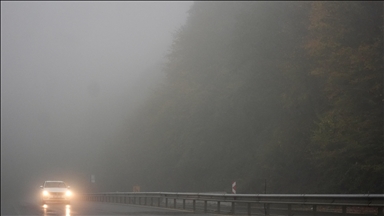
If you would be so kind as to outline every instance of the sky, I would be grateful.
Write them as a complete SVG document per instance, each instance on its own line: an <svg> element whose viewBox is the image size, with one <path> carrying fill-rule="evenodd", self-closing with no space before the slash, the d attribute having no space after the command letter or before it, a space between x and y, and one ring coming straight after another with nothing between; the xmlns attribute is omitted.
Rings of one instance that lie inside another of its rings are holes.
<svg viewBox="0 0 384 216"><path fill-rule="evenodd" d="M194 3L188 1L174 2L133 2L129 1L107 2L55 2L41 1L21 2L1 1L1 186L2 202L13 197L17 199L28 191L36 189L46 180L66 180L76 188L84 187L84 183L94 171L95 163L103 159L103 149L107 148L116 131L121 131L129 116L140 104L150 92L152 88L162 77L160 66L165 60L164 56L169 50L175 33L186 21L189 7Z"/></svg>

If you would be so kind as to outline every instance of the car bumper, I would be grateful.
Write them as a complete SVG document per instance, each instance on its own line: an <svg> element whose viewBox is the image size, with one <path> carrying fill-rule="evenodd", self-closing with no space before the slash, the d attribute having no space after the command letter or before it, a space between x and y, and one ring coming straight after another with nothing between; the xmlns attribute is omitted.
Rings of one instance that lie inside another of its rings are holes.
<svg viewBox="0 0 384 216"><path fill-rule="evenodd" d="M48 203L48 202L52 203L69 202L70 200L70 198L65 197L61 198L53 197L46 197L42 198L42 201Z"/></svg>

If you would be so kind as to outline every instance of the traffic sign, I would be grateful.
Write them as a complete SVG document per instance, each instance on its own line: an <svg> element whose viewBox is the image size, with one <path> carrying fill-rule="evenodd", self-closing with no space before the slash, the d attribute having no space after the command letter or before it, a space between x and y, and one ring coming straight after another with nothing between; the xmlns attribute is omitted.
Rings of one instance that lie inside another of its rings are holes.
<svg viewBox="0 0 384 216"><path fill-rule="evenodd" d="M235 194L236 194L236 182L235 180L232 184L232 193Z"/></svg>

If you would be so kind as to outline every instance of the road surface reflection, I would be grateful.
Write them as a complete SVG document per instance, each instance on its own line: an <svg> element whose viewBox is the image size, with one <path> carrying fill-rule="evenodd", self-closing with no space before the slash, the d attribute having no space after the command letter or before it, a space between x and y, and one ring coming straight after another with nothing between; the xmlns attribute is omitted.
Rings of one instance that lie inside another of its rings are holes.
<svg viewBox="0 0 384 216"><path fill-rule="evenodd" d="M57 205L53 204L51 205L45 204L41 207L43 207L43 213L44 216L53 215L61 214L65 212L65 216L70 216L71 214L71 206L69 205Z"/></svg>

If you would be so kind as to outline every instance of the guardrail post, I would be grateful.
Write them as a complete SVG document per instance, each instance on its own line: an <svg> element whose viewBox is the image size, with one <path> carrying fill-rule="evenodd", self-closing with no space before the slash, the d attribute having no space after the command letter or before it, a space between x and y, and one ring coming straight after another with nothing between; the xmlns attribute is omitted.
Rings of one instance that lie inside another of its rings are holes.
<svg viewBox="0 0 384 216"><path fill-rule="evenodd" d="M231 202L231 214L235 214L235 202Z"/></svg>
<svg viewBox="0 0 384 216"><path fill-rule="evenodd" d="M160 200L161 198L159 196L158 201L158 207L160 207Z"/></svg>
<svg viewBox="0 0 384 216"><path fill-rule="evenodd" d="M207 200L204 200L204 211L206 214L207 210Z"/></svg>
<svg viewBox="0 0 384 216"><path fill-rule="evenodd" d="M174 208L176 208L176 197L174 200Z"/></svg>
<svg viewBox="0 0 384 216"><path fill-rule="evenodd" d="M317 205L313 205L312 209L313 211L313 216L316 216L317 214Z"/></svg>
<svg viewBox="0 0 384 216"><path fill-rule="evenodd" d="M347 207L348 206L342 206L342 213L343 215L347 215L346 211Z"/></svg>
<svg viewBox="0 0 384 216"><path fill-rule="evenodd" d="M185 209L185 199L183 199L183 209Z"/></svg>
<svg viewBox="0 0 384 216"><path fill-rule="evenodd" d="M164 204L166 204L165 206L167 209L168 205L168 198L166 198L166 203Z"/></svg>
<svg viewBox="0 0 384 216"><path fill-rule="evenodd" d="M220 201L218 201L217 204L217 211L220 215Z"/></svg>
<svg viewBox="0 0 384 216"><path fill-rule="evenodd" d="M196 211L196 200L193 200L193 211Z"/></svg>
<svg viewBox="0 0 384 216"><path fill-rule="evenodd" d="M288 204L288 216L292 216L292 205L290 204Z"/></svg>
<svg viewBox="0 0 384 216"><path fill-rule="evenodd" d="M151 197L151 204L149 205L153 206L153 197Z"/></svg>
<svg viewBox="0 0 384 216"><path fill-rule="evenodd" d="M247 211L248 215L251 215L251 203L247 203Z"/></svg>
<svg viewBox="0 0 384 216"><path fill-rule="evenodd" d="M144 200L145 203L143 204L147 205L147 197L145 197Z"/></svg>
<svg viewBox="0 0 384 216"><path fill-rule="evenodd" d="M271 215L268 213L270 213L269 209L270 211L269 206L269 204L267 203L265 204L264 205L265 211L265 215Z"/></svg>

